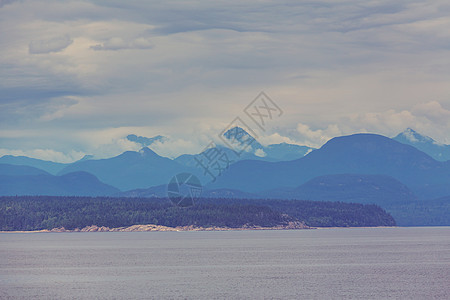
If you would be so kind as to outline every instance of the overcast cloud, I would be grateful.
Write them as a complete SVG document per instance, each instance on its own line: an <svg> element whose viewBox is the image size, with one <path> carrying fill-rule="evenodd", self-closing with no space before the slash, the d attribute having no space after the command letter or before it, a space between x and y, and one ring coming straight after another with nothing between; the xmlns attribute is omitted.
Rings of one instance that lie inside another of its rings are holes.
<svg viewBox="0 0 450 300"><path fill-rule="evenodd" d="M242 116L244 108L263 90L284 110L283 116L271 123L267 133L258 132L261 143L289 142L319 146L333 136L361 132L371 132L392 136L409 126L444 143L450 143L450 4L446 1L195 1L9 1L2 0L0 7L0 154L19 154L68 162L90 153L103 158L128 150L137 150L139 146L124 139L128 133L146 136L164 135L170 138L167 143L155 146L158 153L170 156L199 151L237 116Z"/></svg>

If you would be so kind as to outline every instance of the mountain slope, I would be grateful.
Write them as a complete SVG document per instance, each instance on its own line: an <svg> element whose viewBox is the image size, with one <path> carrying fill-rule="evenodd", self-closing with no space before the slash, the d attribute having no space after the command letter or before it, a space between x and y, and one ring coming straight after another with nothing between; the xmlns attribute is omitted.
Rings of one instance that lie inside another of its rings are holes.
<svg viewBox="0 0 450 300"><path fill-rule="evenodd" d="M48 174L24 175L0 175L0 195L4 196L13 195L43 195L66 196L90 196L111 195L119 191L115 188L100 182L94 175L84 172L76 172L60 176L56 176Z"/></svg>
<svg viewBox="0 0 450 300"><path fill-rule="evenodd" d="M2 163L1 165L0 163L0 175L14 176L31 175L50 175L46 171L33 167L21 165L7 164Z"/></svg>
<svg viewBox="0 0 450 300"><path fill-rule="evenodd" d="M0 158L0 163L2 164L21 165L34 167L45 171L51 174L56 174L64 168L66 164L59 163L37 159L32 158L24 156L18 156L6 155Z"/></svg>
<svg viewBox="0 0 450 300"><path fill-rule="evenodd" d="M270 191L263 194L267 197L285 199L294 199L320 201L333 201L348 202L368 204L376 204L382 206L386 204L407 203L417 201L417 197L403 184L397 180L391 177L383 175L342 174L325 175L314 178L296 188L275 190Z"/></svg>
<svg viewBox="0 0 450 300"><path fill-rule="evenodd" d="M181 155L175 159L175 161L185 166L193 168L198 168L196 159L202 161L204 161L206 157L217 155L222 155L223 153L227 157L231 164L232 164L240 160L246 160L244 159L253 160L259 160L264 159L257 156L250 152L243 152L238 156L232 149L218 145L214 148L210 148L198 154L185 154ZM208 182L211 178L205 177L202 182Z"/></svg>
<svg viewBox="0 0 450 300"><path fill-rule="evenodd" d="M404 144L410 145L426 153L436 160L441 161L445 161L450 160L450 145L446 145L437 143L436 141L429 137L421 135L412 129L408 127L405 131L399 134L395 137L393 139Z"/></svg>
<svg viewBox="0 0 450 300"><path fill-rule="evenodd" d="M62 170L59 174L64 174L76 171L84 171L95 175L103 182L116 187L122 190L129 190L148 187L167 183L174 175L186 171L186 168L171 159L160 156L148 148L144 148L138 152L128 151L118 156L112 158L96 160L90 160L77 162L68 166Z"/></svg>
<svg viewBox="0 0 450 300"><path fill-rule="evenodd" d="M216 153L225 153L232 164L238 161L247 160L257 160L273 162L294 160L304 156L314 149L309 147L286 143L272 144L265 147L262 145L252 136L243 129L239 127L234 127L224 133L224 137L227 139L231 146L237 146L233 149L219 145L213 148ZM212 149L208 149L198 154L185 154L181 155L174 160L179 163L186 166L195 168L197 164L196 159L202 160L202 156ZM247 141L250 141L247 148L247 146L238 147L241 140L245 146ZM204 177L202 181L206 182L210 181L210 178Z"/></svg>
<svg viewBox="0 0 450 300"><path fill-rule="evenodd" d="M245 149L238 160L254 159L268 161L286 161L298 159L304 156L314 149L309 147L286 143L274 144L269 145L266 147L262 145L251 135L243 129L239 127L233 127L223 134L224 136L232 146L236 146L237 149L241 149L239 146L242 141Z"/></svg>

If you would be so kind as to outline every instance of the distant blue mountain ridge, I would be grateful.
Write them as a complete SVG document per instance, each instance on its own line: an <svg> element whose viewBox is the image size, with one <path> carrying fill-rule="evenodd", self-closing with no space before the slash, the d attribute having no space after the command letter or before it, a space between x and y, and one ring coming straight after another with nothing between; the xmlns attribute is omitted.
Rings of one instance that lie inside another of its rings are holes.
<svg viewBox="0 0 450 300"><path fill-rule="evenodd" d="M434 188L430 195L445 196L447 192L445 179L446 165L435 161L414 148L402 147L388 138L376 135L355 135L346 137L338 137L331 140L317 151L309 147L283 143L264 146L255 140L239 157L233 150L218 144L217 149L226 153L231 159L232 166L216 182L211 184L211 188L228 188L245 192L257 192L286 186L295 187L317 176L340 173L365 174L382 174L391 176L405 183L416 185L415 192L422 196ZM202 153L192 155L186 154L173 159L162 157L145 146L140 152L128 151L115 157L104 159L94 159L91 155L69 165L20 156L6 155L0 158L0 163L35 167L54 175L61 175L76 171L83 171L93 174L101 181L125 191L135 189L142 189L167 183L173 175L179 172L191 172L201 178L204 185L210 180L198 166L194 158L202 157ZM413 135L414 139L407 139L426 144L438 145L430 138L424 137L410 129L395 137L396 141L402 137ZM161 136L150 138L128 134L127 139L147 145L157 141L164 142L166 138ZM252 138L244 129L236 127L223 134L229 139L237 138L231 135L232 131L238 132L238 138ZM419 179L419 174L428 172L419 168L418 164L429 169L430 177L423 182ZM443 176L443 180L435 179L437 173ZM432 188L427 188L426 181L432 182ZM353 151L365 144L364 150ZM379 150L370 152L367 146Z"/></svg>
<svg viewBox="0 0 450 300"><path fill-rule="evenodd" d="M228 157L234 162L244 160L279 161L286 161L300 158L311 152L315 148L293 144L284 143L276 144L271 144L265 147L262 145L252 136L243 129L239 127L234 127L224 133L224 137L231 143L237 143L241 140L244 145L246 141L251 141L247 146L243 146L241 151L221 145L216 145L217 152L225 152ZM188 154L184 154L177 157L174 160L188 167L195 167L196 163L195 158L200 158L205 154L206 150L201 153L192 155Z"/></svg>
<svg viewBox="0 0 450 300"><path fill-rule="evenodd" d="M209 188L229 188L241 190L247 192L256 192L283 187L295 187L317 176L337 174L369 174L390 176L405 184L420 197L425 198L441 197L450 194L450 162L438 162L423 152L411 146L400 143L384 136L373 134L357 134L333 138L319 149L313 151L305 157L293 161L283 162L241 161L234 164L215 182L210 184Z"/></svg>
<svg viewBox="0 0 450 300"><path fill-rule="evenodd" d="M66 166L57 174L60 175L76 171L82 171L90 173L94 175L100 180L105 183L116 187L123 191L135 189L139 189L166 184L176 173L189 172L195 174L205 183L212 179L198 166L194 158L199 158L204 154L188 155L188 154L180 156L173 160L160 156L148 147L144 147L139 152L127 151L115 157L98 160L94 159L82 160ZM222 146L217 146L218 149L227 153L232 163L240 160L249 159L262 160L267 159L272 161L285 158L294 157L303 157L311 148L302 146L285 144L271 145L265 148L257 142L254 142L248 150L238 157L233 150ZM165 138L160 136L152 138L138 137L129 135L127 138L132 141L137 140L145 144L156 141L164 142ZM273 157L258 157L255 153L259 149L271 153Z"/></svg>
<svg viewBox="0 0 450 300"><path fill-rule="evenodd" d="M5 164L28 166L36 168L41 169L51 174L56 174L64 168L68 164L59 163L32 158L24 156L19 156L5 155L0 158L0 163Z"/></svg>
<svg viewBox="0 0 450 300"><path fill-rule="evenodd" d="M319 149L287 144L279 144L264 146L255 141L238 157L232 149L217 144L218 149L236 158L229 168L214 182L207 182L202 169L196 166L194 158L204 154L182 155L174 159L163 157L146 147L137 152L128 151L114 157L105 159L94 159L89 156L70 164L62 164L25 157L6 156L0 157L0 195L110 195L130 197L156 197L166 196L166 184L176 173L189 172L199 176L204 184L203 197L230 198L269 198L372 203L380 205L400 220L399 224L414 225L450 225L450 203L445 199L450 199L450 161L438 161L433 156L445 157L444 145L439 145L430 138L421 136L410 128L393 139L374 134L358 134L333 138ZM433 149L440 149L432 156L416 148L417 144L429 152ZM247 133L238 128L238 132L244 137ZM164 141L159 138L153 140Z"/></svg>
<svg viewBox="0 0 450 300"><path fill-rule="evenodd" d="M113 195L120 191L116 188L108 185L101 182L93 175L86 172L76 172L70 173L60 176L54 176L42 170L33 167L16 165L0 164L0 196L30 195L41 195L64 196L90 196Z"/></svg>
<svg viewBox="0 0 450 300"><path fill-rule="evenodd" d="M175 161L165 157L160 156L146 146L138 152L131 151L127 151L115 157L104 159L79 161L69 165L62 169L57 175L61 175L77 171L82 171L90 173L94 175L100 180L105 183L116 187L121 190L128 190L158 185L167 183L175 174L188 171L199 172L199 170L190 170Z"/></svg>

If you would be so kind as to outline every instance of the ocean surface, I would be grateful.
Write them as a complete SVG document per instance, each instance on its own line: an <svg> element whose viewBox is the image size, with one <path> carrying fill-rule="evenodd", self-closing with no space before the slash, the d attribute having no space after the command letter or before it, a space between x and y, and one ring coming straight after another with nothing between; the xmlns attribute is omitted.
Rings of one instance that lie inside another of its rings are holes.
<svg viewBox="0 0 450 300"><path fill-rule="evenodd" d="M193 232L127 232L83 233L0 233L0 299L7 299L354 299L450 299L450 227L428 228L375 228L255 231Z"/></svg>

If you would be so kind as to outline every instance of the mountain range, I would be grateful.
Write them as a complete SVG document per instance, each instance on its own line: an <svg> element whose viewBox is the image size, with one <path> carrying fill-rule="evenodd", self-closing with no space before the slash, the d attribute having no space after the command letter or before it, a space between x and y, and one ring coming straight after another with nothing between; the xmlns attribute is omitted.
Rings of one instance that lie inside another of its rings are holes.
<svg viewBox="0 0 450 300"><path fill-rule="evenodd" d="M287 162L240 161L230 166L229 170L214 183L209 186L215 188L231 188L249 192L254 192L282 187L295 187L317 176L336 174L373 174L390 176L405 184L421 197L436 197L450 195L450 163L436 161L428 155L411 146L400 143L384 136L372 134L357 134L353 135L333 138L319 149L312 152L303 158Z"/></svg>
<svg viewBox="0 0 450 300"><path fill-rule="evenodd" d="M156 185L165 184L175 175L182 172L187 172L186 168L179 164L175 161L165 157L160 156L146 146L138 152L130 151L125 152L115 157L106 159L78 161L63 168L57 175L62 175L78 171L82 171L90 173L94 175L100 180L105 183L116 187L121 190L128 190L147 187Z"/></svg>
<svg viewBox="0 0 450 300"><path fill-rule="evenodd" d="M200 158L208 153L182 155L174 159L162 157L146 146L137 152L127 151L115 157L104 159L95 159L89 156L70 164L62 164L25 157L6 156L0 157L0 195L103 195L127 197L166 197L167 182L177 173L188 172L197 175L204 184L203 197L220 198L261 198L351 202L378 204L400 220L399 224L416 225L450 225L450 208L445 199L450 199L450 161L443 161L449 146L437 144L433 139L421 135L410 128L391 139L377 134L357 134L333 138L319 149L285 143L263 146L255 140L238 156L234 150L221 145L215 145L217 151L222 151L234 159L228 169L213 182L209 182L202 169L197 168L195 158ZM128 139L144 146L157 141L163 143L167 138L160 136L148 138L129 134ZM240 138L253 138L241 128L236 128ZM224 135L229 141L236 137L229 132ZM424 211L431 212L428 216Z"/></svg>
<svg viewBox="0 0 450 300"><path fill-rule="evenodd" d="M267 146L262 145L248 133L243 129L239 127L234 127L225 132L223 136L231 145L241 143L238 141L250 141L246 147L242 147L242 151L235 151L238 150L221 145L216 145L213 147L206 149L198 154L183 154L174 159L181 164L190 167L196 167L196 158L199 159L209 151L214 151L217 153L225 153L233 163L242 160L255 160L275 162L276 161L288 161L300 158L311 152L314 148L298 145L285 143L275 144L271 144Z"/></svg>

